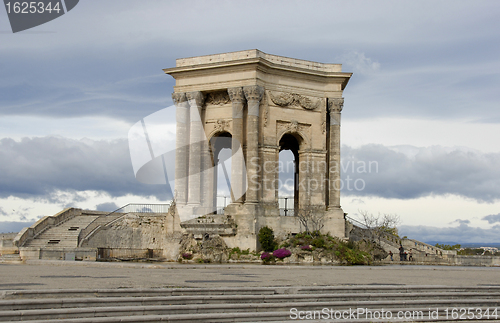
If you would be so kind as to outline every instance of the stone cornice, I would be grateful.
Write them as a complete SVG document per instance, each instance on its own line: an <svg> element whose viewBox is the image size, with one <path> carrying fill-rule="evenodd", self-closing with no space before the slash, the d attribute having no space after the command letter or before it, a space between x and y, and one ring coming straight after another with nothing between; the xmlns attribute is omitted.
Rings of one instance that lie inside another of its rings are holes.
<svg viewBox="0 0 500 323"><path fill-rule="evenodd" d="M243 70L264 68L264 70L268 69L302 75L302 76L307 75L331 79L335 79L335 82L342 84L342 89L345 88L352 74L339 71L330 71L310 69L303 67L275 63L259 57L255 57L253 58L249 58L230 61L225 61L210 63L203 63L196 65L192 65L163 69L164 72L176 78L180 75L199 75L216 73L215 70L231 68L234 70Z"/></svg>

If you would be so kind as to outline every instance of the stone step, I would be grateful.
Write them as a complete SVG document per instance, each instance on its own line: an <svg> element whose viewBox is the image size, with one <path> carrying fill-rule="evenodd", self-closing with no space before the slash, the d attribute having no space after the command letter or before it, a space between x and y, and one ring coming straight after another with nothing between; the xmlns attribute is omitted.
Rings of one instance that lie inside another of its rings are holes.
<svg viewBox="0 0 500 323"><path fill-rule="evenodd" d="M428 316L429 309L441 309L439 319L432 319L433 322L456 320L452 317L446 317L444 310L456 308L497 309L497 317L488 318L489 323L499 320L500 286L451 287L439 286L369 286L318 286L195 288L133 289L113 289L91 290L74 289L66 290L38 290L0 291L0 322L12 322L17 321L74 323L103 322L260 322L264 321L281 322L290 321L293 314L292 308L303 313L320 313L325 309L331 313L365 308L373 312L390 311L393 318L387 321L409 321L408 319L398 320L396 316L400 311L421 312ZM361 318L349 322L371 322L381 319ZM326 322L313 317L306 322ZM331 321L340 322L350 321L331 317ZM416 322L429 321L425 319L417 319Z"/></svg>
<svg viewBox="0 0 500 323"><path fill-rule="evenodd" d="M431 293L375 293L331 294L296 294L254 295L201 295L179 296L144 297L95 297L62 299L64 298L9 300L0 300L0 311L12 311L42 309L57 309L81 307L108 307L131 306L181 305L202 304L222 304L229 303L233 304L256 303L313 302L325 302L378 301L391 300L395 301L402 300L439 300L444 299L448 300L472 298L475 299L500 299L500 293L480 292L462 292L458 293L442 292L433 292Z"/></svg>
<svg viewBox="0 0 500 323"><path fill-rule="evenodd" d="M338 311L342 312L351 309L366 309L372 312L385 310L394 313L401 311L420 312L427 312L431 309L440 308L447 309L458 308L485 308L496 309L496 319L498 319L498 312L499 300L472 299L458 299L454 300L438 300L370 301L335 302L302 302L239 304L230 303L224 304L169 305L145 306L96 307L57 309L11 311L0 311L0 322L13 321L52 320L72 318L81 318L135 316L154 315L180 315L189 316L195 313L214 314L256 313L262 312L269 313L281 312L286 315L280 318L276 317L272 319L289 319L292 312L321 311L325 308L333 312Z"/></svg>
<svg viewBox="0 0 500 323"><path fill-rule="evenodd" d="M401 294L414 293L477 293L500 293L500 286L476 286L472 287L450 286L424 286L414 285L410 286L396 285L359 285L351 286L347 285L345 286L300 286L278 287L222 287L200 288L161 288L147 289L137 288L115 289L58 289L36 290L12 290L0 291L0 300L51 298L81 298L94 297L98 298L113 297L150 297L204 295L204 296L215 295L266 295L311 294L315 295L336 294L376 294L397 293Z"/></svg>
<svg viewBox="0 0 500 323"><path fill-rule="evenodd" d="M0 262L21 262L22 260L19 255L20 254L3 254L1 255L0 256Z"/></svg>

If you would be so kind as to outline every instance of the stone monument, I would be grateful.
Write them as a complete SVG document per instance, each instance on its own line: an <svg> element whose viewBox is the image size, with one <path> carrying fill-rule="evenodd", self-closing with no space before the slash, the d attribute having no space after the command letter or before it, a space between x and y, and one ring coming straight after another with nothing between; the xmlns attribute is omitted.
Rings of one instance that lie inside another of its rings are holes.
<svg viewBox="0 0 500 323"><path fill-rule="evenodd" d="M278 199L278 171L279 151L291 150L295 158L294 207L296 211L305 208L312 208L322 215L324 224L322 231L343 238L345 234L344 213L340 204L340 120L344 101L342 94L352 74L343 72L340 64L326 64L266 54L258 50L246 50L237 52L178 59L175 67L163 70L177 80L172 97L176 105L177 122L175 182L175 198L182 220L214 213L216 205L218 153L224 148L231 148L231 170L229 176L232 201L225 209L224 215L236 224L234 232L223 237L229 247L257 249L257 233L262 226L270 226L278 235L300 232L300 222L296 216L283 216L279 214Z"/></svg>

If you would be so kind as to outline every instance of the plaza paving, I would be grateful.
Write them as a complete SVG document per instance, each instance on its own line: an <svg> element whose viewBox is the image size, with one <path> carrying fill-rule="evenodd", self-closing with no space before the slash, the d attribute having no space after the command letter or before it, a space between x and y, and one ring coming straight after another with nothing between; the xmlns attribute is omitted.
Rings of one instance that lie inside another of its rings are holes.
<svg viewBox="0 0 500 323"><path fill-rule="evenodd" d="M308 286L315 285L321 286L332 285L432 285L455 286L482 286L487 285L500 286L500 268L496 267L419 266L407 265L369 266L265 266L256 264L196 265L169 263L133 263L127 262L115 263L49 261L29 261L25 264L0 264L0 290L39 289L67 289L84 288L93 289L116 288L200 287L237 287L289 286L296 285Z"/></svg>

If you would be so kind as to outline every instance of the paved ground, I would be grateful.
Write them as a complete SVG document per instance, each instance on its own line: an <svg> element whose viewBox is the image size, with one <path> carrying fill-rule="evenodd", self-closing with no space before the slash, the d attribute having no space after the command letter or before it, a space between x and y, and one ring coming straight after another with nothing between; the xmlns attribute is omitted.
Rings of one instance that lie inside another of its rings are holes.
<svg viewBox="0 0 500 323"><path fill-rule="evenodd" d="M389 285L393 284L410 285L444 285L457 286L500 285L500 268L494 267L414 266L410 265L368 266L284 266L242 265L185 265L173 263L154 264L124 263L71 262L57 261L31 261L26 264L0 264L0 290L24 289L125 288L177 287L261 286L315 285L361 285L378 284Z"/></svg>

